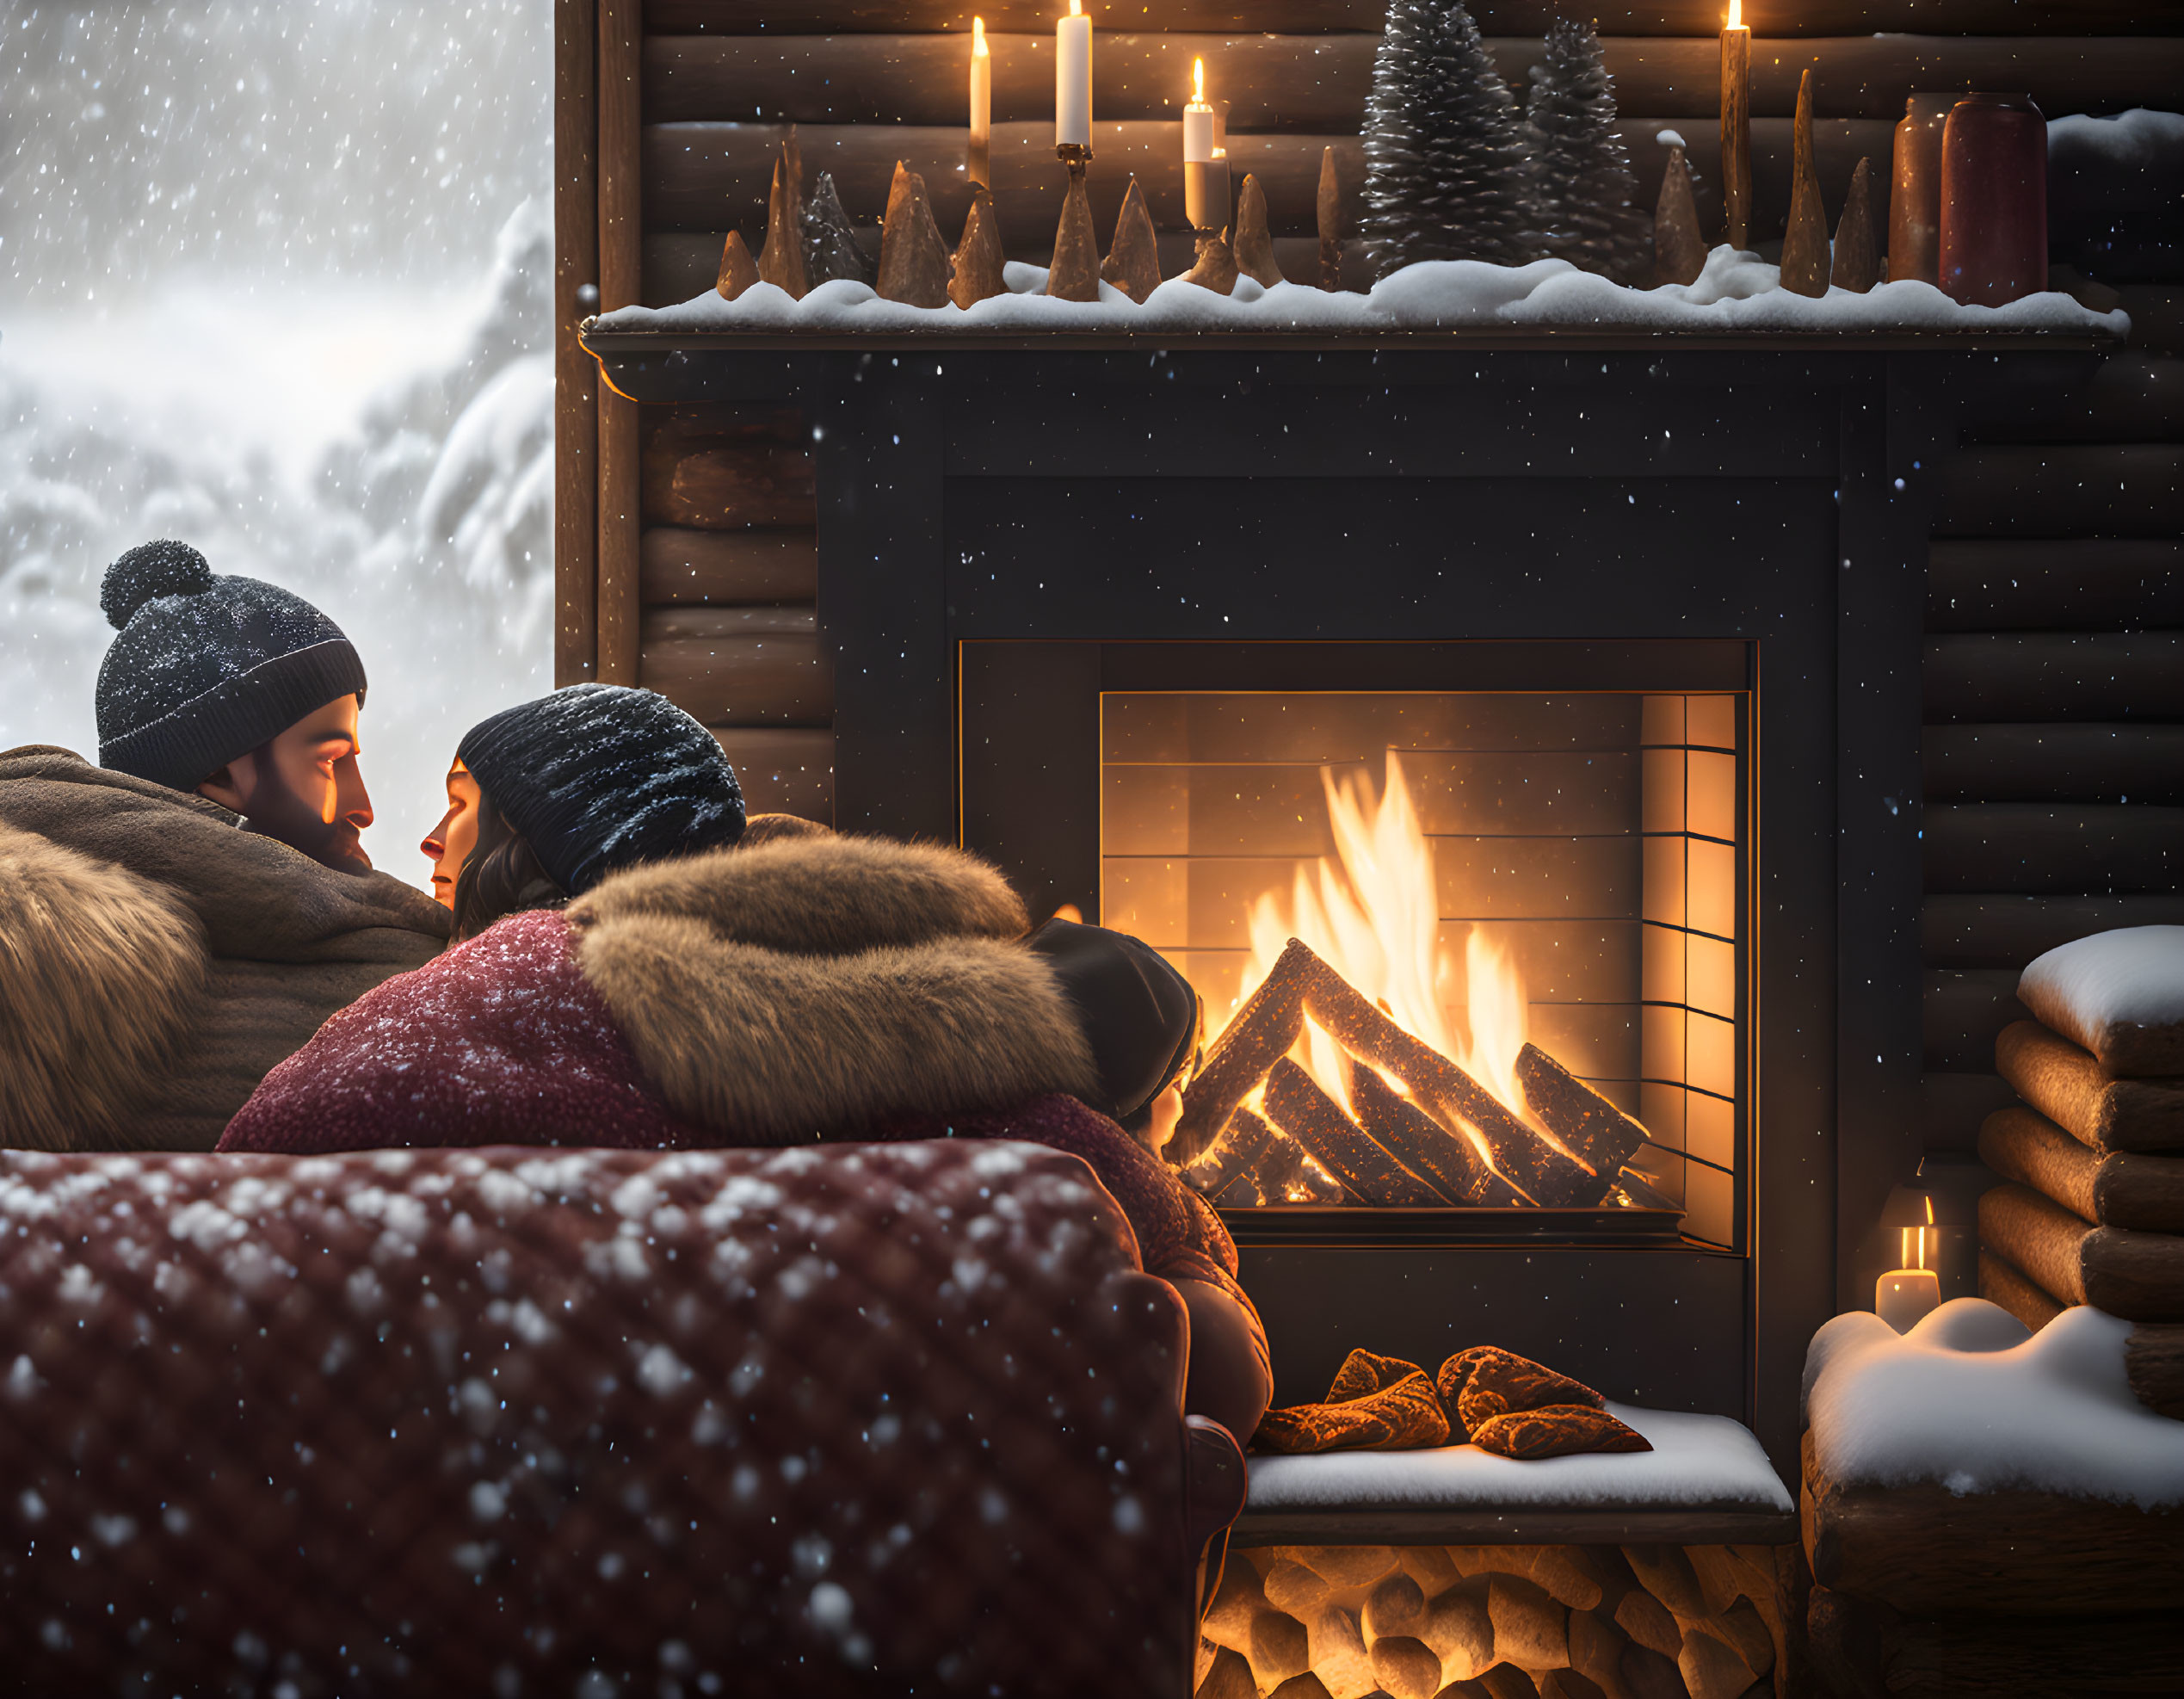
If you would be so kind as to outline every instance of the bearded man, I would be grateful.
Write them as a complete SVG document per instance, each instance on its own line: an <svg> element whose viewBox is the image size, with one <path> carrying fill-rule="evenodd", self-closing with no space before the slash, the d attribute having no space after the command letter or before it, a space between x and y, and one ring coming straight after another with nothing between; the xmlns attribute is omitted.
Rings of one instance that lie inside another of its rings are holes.
<svg viewBox="0 0 2184 1699"><path fill-rule="evenodd" d="M129 550L106 573L101 606L118 630L97 681L100 764L54 747L30 746L0 754L0 1146L53 1149L208 1149L266 1072L304 1043L327 1016L386 978L423 965L445 945L449 917L429 895L372 868L359 837L373 817L357 760L366 675L352 646L336 624L301 597L257 579L215 576L194 547L165 540Z"/></svg>

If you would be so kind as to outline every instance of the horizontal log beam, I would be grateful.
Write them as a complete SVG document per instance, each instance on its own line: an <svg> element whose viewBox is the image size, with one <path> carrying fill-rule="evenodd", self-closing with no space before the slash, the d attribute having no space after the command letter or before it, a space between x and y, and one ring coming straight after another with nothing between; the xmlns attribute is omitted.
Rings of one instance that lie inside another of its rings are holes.
<svg viewBox="0 0 2184 1699"><path fill-rule="evenodd" d="M2125 926L2184 924L2184 893L2144 893L2119 896L2051 896L1928 893L1921 910L1922 961L1929 967L2020 969L2049 949L2090 934Z"/></svg>
<svg viewBox="0 0 2184 1699"><path fill-rule="evenodd" d="M832 722L834 698L830 658L814 631L750 634L688 634L679 632L640 643L639 683L658 691L708 726L827 726ZM666 609L647 614L646 621L700 615L718 617L737 610Z"/></svg>
<svg viewBox="0 0 2184 1699"><path fill-rule="evenodd" d="M807 448L717 436L675 436L663 431L648 442L643 459L641 501L646 522L691 528L740 530L753 526L810 528L817 524L812 458Z"/></svg>
<svg viewBox="0 0 2184 1699"><path fill-rule="evenodd" d="M1812 1434L1805 1435L1801 1512L1807 1557L1821 1586L1885 1602L1908 1616L1966 1610L2052 1618L2168 1610L2184 1585L2184 1509L2148 1512L2130 1505L2024 1489L1957 1494L1939 1482L1879 1486L1839 1486L1820 1473Z"/></svg>
<svg viewBox="0 0 2184 1699"><path fill-rule="evenodd" d="M2008 1621L1983 1609L1940 1618L1916 1618L1891 1622L1880 1634L1887 1692L1924 1699L1999 1699L2014 1695L2152 1692L2162 1672L2184 1668L2184 1617L2172 1611Z"/></svg>
<svg viewBox="0 0 2184 1699"><path fill-rule="evenodd" d="M2138 0L1819 0L1750 16L1771 34L1808 37L1886 31L1955 34L2091 35L2184 33L2184 21ZM1052 33L1057 8L1048 0L780 0L759 9L743 0L645 0L642 18L646 34L769 35L949 31L968 36L975 12L996 32ZM1159 23L1172 30L1293 33L1379 32L1385 15L1385 0L1169 0L1159 11ZM1592 14L1602 35L1715 36L1724 11L1718 0L1612 0ZM1487 35L1540 35L1567 9L1556 0L1478 0L1469 10ZM1148 9L1132 0L1091 0L1083 7L1097 31L1146 28Z"/></svg>
<svg viewBox="0 0 2184 1699"><path fill-rule="evenodd" d="M2172 893L2184 880L2184 807L2145 805L1935 804L1924 809L1922 858L1928 892Z"/></svg>
<svg viewBox="0 0 2184 1699"><path fill-rule="evenodd" d="M1936 489L1932 528L1935 536L2174 537L2184 529L2184 445L2168 443L1991 445L1963 448L1945 459ZM1832 186L1823 172L1823 193Z"/></svg>
<svg viewBox="0 0 2184 1699"><path fill-rule="evenodd" d="M1926 626L1928 632L2080 631L2110 632L2184 627L2184 541L2101 538L2064 540L1935 540L1929 547Z"/></svg>
<svg viewBox="0 0 2184 1699"><path fill-rule="evenodd" d="M640 594L645 607L812 602L817 593L816 531L801 528L756 528L737 531L713 531L682 527L651 527L641 534L639 548Z"/></svg>
<svg viewBox="0 0 2184 1699"><path fill-rule="evenodd" d="M2088 1303L2126 1320L2158 1322L2184 1321L2184 1239L2174 1234L2088 1226L2063 1206L2021 1184L2007 1183L1983 1193L1978 1203L1978 1242L2031 1276L2044 1289L2072 1303Z"/></svg>
<svg viewBox="0 0 2184 1699"><path fill-rule="evenodd" d="M1926 1072L1920 1078L1918 1111L1922 1138L1927 1149L1974 1152L1979 1127L1989 1114L2017 1102L2016 1093L1997 1075L1984 1070L1977 1072Z"/></svg>
<svg viewBox="0 0 2184 1699"><path fill-rule="evenodd" d="M1968 634L1928 636L1924 642L1923 682L1924 718L1928 722L2184 721L2184 635L2172 631L2113 633Z"/></svg>
<svg viewBox="0 0 2184 1699"><path fill-rule="evenodd" d="M1977 1253L1978 1295L2008 1312L2030 1331L2037 1332L2066 1307L2004 1259L1983 1248Z"/></svg>
<svg viewBox="0 0 2184 1699"><path fill-rule="evenodd" d="M1922 1002L1923 1066L1932 1072L1979 1072L1993 1067L1996 1039L2010 1022L2027 1019L2030 1013L2015 998L2018 973L2013 970L1929 970L1925 973Z"/></svg>
<svg viewBox="0 0 2184 1699"><path fill-rule="evenodd" d="M2033 1020L2011 1023L1996 1038L1995 1053L1997 1072L2027 1103L2075 1140L2096 1152L2184 1152L2184 1081L2110 1078L2090 1053Z"/></svg>
<svg viewBox="0 0 2184 1699"><path fill-rule="evenodd" d="M2184 725L1998 724L1965 723L1925 727L1922 743L1924 797L1929 802L2089 802L2184 805Z"/></svg>
<svg viewBox="0 0 2184 1699"><path fill-rule="evenodd" d="M2184 1420L2184 1325L2142 1323L2134 1328L2125 1343L2126 1375L2135 1396L2162 1416Z"/></svg>
<svg viewBox="0 0 2184 1699"><path fill-rule="evenodd" d="M2073 364L2064 369L2045 361L2007 365L1984 385L1975 416L1965 423L1965 441L1981 443L2018 442L2174 442L2184 436L2184 361L2172 355L2122 352L2099 358L2088 370Z"/></svg>
<svg viewBox="0 0 2184 1699"><path fill-rule="evenodd" d="M2022 1107L1998 1110L1983 1123L1977 1148L1983 1162L2002 1179L2028 1187L2071 1212L2088 1226L2098 1222L2094 1183L2104 1158L2036 1111Z"/></svg>
<svg viewBox="0 0 2184 1699"><path fill-rule="evenodd" d="M2047 114L2164 105L2184 82L2184 37L1962 37L1866 34L1840 37L1755 38L1750 46L1750 110L1755 116L1792 117L1802 71L1812 71L1816 118L1900 119L1908 90L2000 88L2028 92ZM646 123L731 121L944 126L966 123L968 39L951 33L784 35L771 28L763 36L651 35L645 44L643 89ZM1201 34L1144 30L1144 15L1131 30L1095 29L1094 83L1099 120L1180 121L1194 56L1206 60L1210 93L1227 103L1231 130L1346 133L1360 131L1379 34ZM1719 44L1712 34L1679 38L1606 34L1602 45L1619 109L1694 120L1716 117L1719 101ZM1054 32L1047 20L1027 34L989 31L993 120L1052 123L1054 91ZM1490 36L1485 44L1501 76L1521 96L1545 50L1541 34Z"/></svg>
<svg viewBox="0 0 2184 1699"><path fill-rule="evenodd" d="M787 125L705 122L648 126L644 133L646 233L742 229L748 243L762 232L773 164ZM797 132L807 174L830 171L852 223L869 226L880 218L897 160L925 176L935 217L952 242L969 209L965 129L955 126L804 125ZM1267 197L1271 230L1278 238L1316 235L1317 181L1323 147L1333 146L1346 217L1354 220L1364 176L1362 141L1354 131L1322 133L1229 133L1232 178L1255 174ZM1095 226L1105 245L1131 176L1137 175L1157 226L1185 227L1179 128L1170 122L1097 123L1089 183ZM991 143L992 185L1003 243L1013 256L1050 251L1065 178L1053 154L1052 120L994 125ZM1894 128L1886 120L1845 119L1814 123L1817 170L1830 217L1838 213L1856 160L1871 157L1885 184ZM1754 240L1777 233L1787 213L1791 177L1791 120L1753 120ZM1700 177L1699 205L1702 225L1718 234L1718 128L1686 120L1681 127ZM1638 174L1642 201L1650 207L1658 187L1665 153L1652 139L1671 119L1628 118L1618 123Z"/></svg>
<svg viewBox="0 0 2184 1699"><path fill-rule="evenodd" d="M716 726L711 728L738 778L748 813L784 812L831 825L834 808L834 733L830 729L770 728Z"/></svg>

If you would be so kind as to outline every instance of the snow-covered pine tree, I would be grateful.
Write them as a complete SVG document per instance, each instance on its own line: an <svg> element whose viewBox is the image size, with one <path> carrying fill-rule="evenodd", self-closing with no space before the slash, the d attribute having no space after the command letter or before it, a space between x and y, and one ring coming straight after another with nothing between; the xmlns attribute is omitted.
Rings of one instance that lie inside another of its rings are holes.
<svg viewBox="0 0 2184 1699"><path fill-rule="evenodd" d="M1516 266L1536 256L1529 189L1530 166L1517 103L1496 71L1474 21L1459 0L1391 0L1367 107L1364 141L1367 171L1360 229L1381 277L1420 261L1469 259Z"/></svg>
<svg viewBox="0 0 2184 1699"><path fill-rule="evenodd" d="M1589 22L1564 18L1554 21L1545 38L1544 59L1533 66L1525 127L1534 165L1534 191L1542 244L1546 254L1620 282L1645 286L1652 281L1648 215L1638 204L1636 178L1615 123L1613 86L1595 30Z"/></svg>

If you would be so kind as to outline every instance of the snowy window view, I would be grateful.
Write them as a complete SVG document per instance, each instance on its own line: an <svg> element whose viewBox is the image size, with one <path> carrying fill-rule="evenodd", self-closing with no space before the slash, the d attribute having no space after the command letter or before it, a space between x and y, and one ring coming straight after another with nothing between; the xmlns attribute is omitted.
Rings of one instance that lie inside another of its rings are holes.
<svg viewBox="0 0 2184 1699"><path fill-rule="evenodd" d="M378 867L423 885L431 868L414 846L446 806L440 782L462 731L488 713L550 687L552 629L552 9L546 0L481 0L460 7L398 0L176 0L176 3L0 7L0 748L54 744L96 759L94 685L113 631L98 608L104 569L133 545L171 536L200 548L216 573L262 578L310 599L352 639L371 680L361 724L362 765L377 816L363 843Z"/></svg>

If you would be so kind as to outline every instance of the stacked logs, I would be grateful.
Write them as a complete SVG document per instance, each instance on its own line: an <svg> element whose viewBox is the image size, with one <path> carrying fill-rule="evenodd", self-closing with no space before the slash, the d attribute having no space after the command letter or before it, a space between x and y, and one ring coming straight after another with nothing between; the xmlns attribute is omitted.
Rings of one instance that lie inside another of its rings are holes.
<svg viewBox="0 0 2184 1699"><path fill-rule="evenodd" d="M780 812L832 821L832 672L817 630L815 501L809 427L799 414L775 405L721 403L648 410L641 445L642 524L638 547L639 683L663 693L713 731L737 773L750 812Z"/></svg>
<svg viewBox="0 0 2184 1699"><path fill-rule="evenodd" d="M1980 1291L2036 1330L2067 1306L2088 1303L2138 1324L2126 1354L2133 1390L2143 1401L2165 1414L2184 1417L2184 1079L2119 1077L2113 1058L2102 1059L2038 1022L2022 1021L2006 1028L1996 1041L1997 1069L2024 1102L1989 1115L1978 1135L1981 1158L2008 1183L1985 1194L1979 1205Z"/></svg>
<svg viewBox="0 0 2184 1699"><path fill-rule="evenodd" d="M1225 1207L1354 1201L1377 1208L1490 1207L1529 1203L1552 1208L1595 1208L1641 1183L1622 1171L1646 1139L1644 1128L1533 1046L1525 1045L1516 1067L1528 1109L1554 1136L1544 1138L1453 1062L1407 1032L1302 942L1293 938L1265 979L1230 1022L1187 1090L1177 1128L1163 1152L1194 1189ZM1310 1019L1346 1053L1350 1114L1335 1102L1289 1055ZM1246 1108L1247 1097L1264 1088L1259 1109Z"/></svg>
<svg viewBox="0 0 2184 1699"><path fill-rule="evenodd" d="M1777 1564L1790 1554L1768 1546L1278 1547L1233 1550L1201 1629L1196 1699L1361 1699L1375 1693L1404 1699L1735 1699L1775 1691L1774 1673L1786 1652Z"/></svg>

